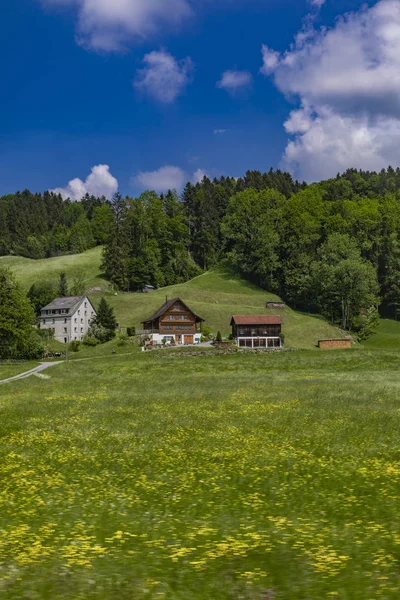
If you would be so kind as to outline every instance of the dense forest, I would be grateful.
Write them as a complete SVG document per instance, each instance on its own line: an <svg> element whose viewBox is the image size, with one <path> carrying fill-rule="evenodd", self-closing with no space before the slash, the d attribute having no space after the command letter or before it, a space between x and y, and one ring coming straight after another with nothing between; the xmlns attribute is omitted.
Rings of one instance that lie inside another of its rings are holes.
<svg viewBox="0 0 400 600"><path fill-rule="evenodd" d="M41 258L59 254L81 252L95 245L104 244L103 270L108 279L120 290L137 291L147 284L162 286L184 281L224 260L259 285L281 296L297 309L318 311L347 328L352 326L355 318L379 305L382 311L394 315L400 305L400 170L389 168L378 173L350 170L334 179L308 185L293 180L290 174L271 170L267 173L249 171L244 178L205 179L195 185L188 183L180 197L173 191L161 195L147 191L138 198L122 198L118 193L110 202L103 198L85 197L77 204L50 193L32 194L27 191L0 198L0 254L14 253L33 258Z"/></svg>

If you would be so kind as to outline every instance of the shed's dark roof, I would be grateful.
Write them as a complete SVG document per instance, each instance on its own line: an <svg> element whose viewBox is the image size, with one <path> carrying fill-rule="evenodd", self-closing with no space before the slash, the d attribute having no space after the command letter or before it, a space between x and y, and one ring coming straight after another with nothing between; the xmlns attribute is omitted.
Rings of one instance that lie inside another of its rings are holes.
<svg viewBox="0 0 400 600"><path fill-rule="evenodd" d="M279 316L233 316L232 319L231 324L242 325L273 325L282 324L282 318Z"/></svg>
<svg viewBox="0 0 400 600"><path fill-rule="evenodd" d="M68 296L70 297L58 298L56 299L45 307L43 307L42 311L47 310L68 310L70 311L79 306L86 297L84 296Z"/></svg>
<svg viewBox="0 0 400 600"><path fill-rule="evenodd" d="M144 323L151 322L156 320L162 316L177 302L181 302L188 310L190 312L200 321L205 321L195 313L178 297L170 300L165 303L150 317L141 322Z"/></svg>

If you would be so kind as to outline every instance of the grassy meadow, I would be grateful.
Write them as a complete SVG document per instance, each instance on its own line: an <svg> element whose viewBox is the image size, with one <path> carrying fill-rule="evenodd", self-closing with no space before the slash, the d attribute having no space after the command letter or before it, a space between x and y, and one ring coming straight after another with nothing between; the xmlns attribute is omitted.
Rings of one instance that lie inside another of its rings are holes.
<svg viewBox="0 0 400 600"><path fill-rule="evenodd" d="M17 256L8 256L0 257L0 266L8 267L12 269L17 278L21 281L25 288L29 289L32 284L40 280L57 280L61 272L64 271L70 281L78 273L84 274L87 282L88 289L95 287L100 287L107 290L108 284L101 277L100 269L102 248L97 247L80 254L70 255L50 258L41 260L35 260Z"/></svg>
<svg viewBox="0 0 400 600"><path fill-rule="evenodd" d="M116 355L62 364L48 371L49 380L26 379L0 388L0 593L3 600L30 598L44 600L210 600L324 600L394 600L400 596L399 552L400 542L399 486L400 426L398 351L378 348L322 352L316 350L267 355L190 356L181 352Z"/></svg>
<svg viewBox="0 0 400 600"><path fill-rule="evenodd" d="M1 363L0 361L0 381L13 377L26 372L39 366L39 362L29 361L30 362L12 363L7 362Z"/></svg>

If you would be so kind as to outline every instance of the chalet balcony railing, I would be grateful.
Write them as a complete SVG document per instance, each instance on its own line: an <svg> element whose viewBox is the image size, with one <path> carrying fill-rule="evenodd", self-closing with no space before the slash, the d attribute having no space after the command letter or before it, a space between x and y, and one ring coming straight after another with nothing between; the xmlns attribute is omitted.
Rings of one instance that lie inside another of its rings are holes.
<svg viewBox="0 0 400 600"><path fill-rule="evenodd" d="M181 329L176 328L176 329L167 330L163 329L162 331L159 329L149 329L141 330L137 329L136 332L137 335L149 335L153 334L170 335L176 335L174 334L183 335L193 335L198 333L202 333L200 329L193 330L189 330Z"/></svg>

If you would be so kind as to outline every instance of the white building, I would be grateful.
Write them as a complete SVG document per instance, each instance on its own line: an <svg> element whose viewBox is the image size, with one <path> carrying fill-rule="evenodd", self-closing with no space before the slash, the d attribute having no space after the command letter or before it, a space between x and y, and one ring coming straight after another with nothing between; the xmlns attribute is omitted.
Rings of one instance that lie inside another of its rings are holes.
<svg viewBox="0 0 400 600"><path fill-rule="evenodd" d="M41 310L39 329L53 329L55 339L63 343L68 343L74 340L81 341L87 333L91 323L96 316L96 311L89 299L85 296L70 296L72 297L58 298Z"/></svg>

